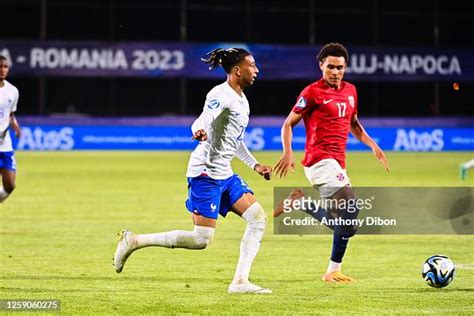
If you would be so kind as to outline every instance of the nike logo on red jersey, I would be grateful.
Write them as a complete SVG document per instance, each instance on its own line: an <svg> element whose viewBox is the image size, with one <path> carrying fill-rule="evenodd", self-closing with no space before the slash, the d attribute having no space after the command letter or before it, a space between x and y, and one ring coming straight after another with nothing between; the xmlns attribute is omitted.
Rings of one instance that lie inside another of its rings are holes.
<svg viewBox="0 0 474 316"><path fill-rule="evenodd" d="M323 100L323 104L327 104L331 102L332 101L334 100L332 99L328 99L330 100Z"/></svg>

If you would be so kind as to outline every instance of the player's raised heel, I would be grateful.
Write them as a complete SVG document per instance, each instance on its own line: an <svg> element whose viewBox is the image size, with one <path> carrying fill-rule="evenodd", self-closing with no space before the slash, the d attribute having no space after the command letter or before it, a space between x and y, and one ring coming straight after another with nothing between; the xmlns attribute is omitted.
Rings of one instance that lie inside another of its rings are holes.
<svg viewBox="0 0 474 316"><path fill-rule="evenodd" d="M252 283L248 282L249 283L235 284L230 284L228 288L228 293L233 294L241 293L262 294L269 294L273 293L271 289L263 288Z"/></svg>
<svg viewBox="0 0 474 316"><path fill-rule="evenodd" d="M333 272L324 274L322 277L322 280L326 282L333 283L354 283L355 281L355 279L351 277L345 275L341 272L339 271L335 271Z"/></svg>
<svg viewBox="0 0 474 316"><path fill-rule="evenodd" d="M129 239L130 237L133 233L127 230L122 230L121 232L117 234L119 236L118 243L114 257L114 264L116 272L119 273L122 271L126 261L131 254L135 249L130 245Z"/></svg>

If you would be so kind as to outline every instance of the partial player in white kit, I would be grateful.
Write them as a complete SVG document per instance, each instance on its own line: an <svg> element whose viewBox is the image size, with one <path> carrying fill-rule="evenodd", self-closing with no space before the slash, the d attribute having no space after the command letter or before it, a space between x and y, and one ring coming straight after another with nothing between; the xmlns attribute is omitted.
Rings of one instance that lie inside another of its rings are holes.
<svg viewBox="0 0 474 316"><path fill-rule="evenodd" d="M460 166L460 170L461 180L466 180L467 176L467 171L472 168L474 168L474 159L470 160L461 164Z"/></svg>
<svg viewBox="0 0 474 316"><path fill-rule="evenodd" d="M16 162L13 150L9 129L10 125L13 129L17 138L19 138L21 134L21 130L17 120L14 114L16 110L19 97L19 92L17 88L6 80L9 72L9 64L7 58L1 55L0 56L0 170L2 177L2 187L0 187L0 203L4 201L13 191L15 187L16 171Z"/></svg>
<svg viewBox="0 0 474 316"><path fill-rule="evenodd" d="M115 271L120 273L127 259L134 251L144 247L153 246L172 248L203 249L212 241L219 213L224 218L229 210L240 216L248 223L241 243L239 260L233 281L228 288L228 293L254 293L261 294L272 293L271 290L255 285L248 280L252 263L258 252L267 221L265 212L244 180L234 173L231 166L232 159L236 156L268 181L272 171L271 166L262 166L251 154L243 141L244 134L249 121L249 103L242 90L252 85L259 72L252 55L244 49L238 48L212 50L203 61L212 69L222 66L227 74L227 81L216 86L208 93L202 113L192 126L193 139L200 141L189 160L187 172L188 184L188 197L185 207L191 212L194 225L193 231L176 230L168 232L148 234L136 234L126 230L122 230L114 258Z"/></svg>

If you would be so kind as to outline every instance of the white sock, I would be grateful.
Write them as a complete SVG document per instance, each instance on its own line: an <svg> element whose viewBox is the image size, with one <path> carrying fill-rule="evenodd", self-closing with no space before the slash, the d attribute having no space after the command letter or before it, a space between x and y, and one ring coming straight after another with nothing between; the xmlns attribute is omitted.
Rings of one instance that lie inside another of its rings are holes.
<svg viewBox="0 0 474 316"><path fill-rule="evenodd" d="M463 164L463 168L468 169L472 168L473 166L474 168L474 159L472 160L471 160Z"/></svg>
<svg viewBox="0 0 474 316"><path fill-rule="evenodd" d="M240 284L249 282L248 278L252 264L259 250L261 241L264 233L267 220L266 215L261 205L257 202L255 202L244 212L242 216L247 222L247 226L241 242L240 251L240 255L233 282L235 284Z"/></svg>
<svg viewBox="0 0 474 316"><path fill-rule="evenodd" d="M0 203L4 201L9 195L2 186L1 188L0 186Z"/></svg>
<svg viewBox="0 0 474 316"><path fill-rule="evenodd" d="M146 234L135 234L131 236L131 243L135 245L136 249L151 246L158 246L170 248L204 249L212 240L215 229L216 228L200 226L194 226L194 231L186 231L178 230L160 233Z"/></svg>
<svg viewBox="0 0 474 316"><path fill-rule="evenodd" d="M326 273L329 273L337 271L341 271L341 269L342 263L338 263L330 260Z"/></svg>

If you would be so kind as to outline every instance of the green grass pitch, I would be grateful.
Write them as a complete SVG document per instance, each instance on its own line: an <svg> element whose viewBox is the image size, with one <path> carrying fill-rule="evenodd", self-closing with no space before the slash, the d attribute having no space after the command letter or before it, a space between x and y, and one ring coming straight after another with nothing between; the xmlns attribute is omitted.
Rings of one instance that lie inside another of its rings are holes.
<svg viewBox="0 0 474 316"><path fill-rule="evenodd" d="M271 221L251 273L252 282L274 289L274 294L265 296L227 294L226 289L233 276L245 223L233 214L219 219L214 242L205 251L192 251L181 249L147 248L133 254L121 274L116 274L111 263L116 244L116 232L124 228L143 233L192 228L190 217L184 206L187 193L185 173L189 152L18 152L17 190L0 208L0 299L60 299L63 314L132 314L184 313L207 314L225 313L240 314L256 313L271 314L316 313L419 314L474 314L474 235L414 236L354 236L344 260L344 271L358 280L354 285L333 285L323 283L320 278L326 267L331 247L331 236L274 236ZM474 186L474 169L464 183L459 179L458 164L473 158L473 153L399 153L387 152L392 171L388 174L370 153L349 153L348 158L349 173L353 186ZM426 257L439 253L449 255L456 264L462 264L453 283L444 289L434 289L427 286L421 278L421 266ZM246 179L270 217L273 186L307 185L299 162L295 174L283 180L277 179L267 182L236 160L234 170ZM257 152L256 156L262 163L274 165L279 156L276 152ZM302 153L296 153L296 159L300 160Z"/></svg>

